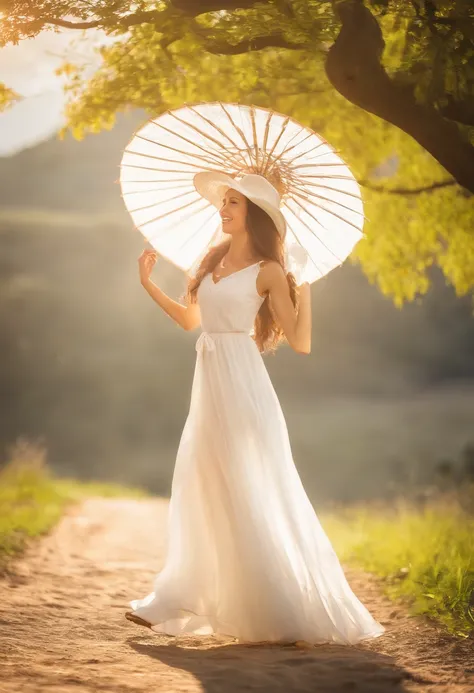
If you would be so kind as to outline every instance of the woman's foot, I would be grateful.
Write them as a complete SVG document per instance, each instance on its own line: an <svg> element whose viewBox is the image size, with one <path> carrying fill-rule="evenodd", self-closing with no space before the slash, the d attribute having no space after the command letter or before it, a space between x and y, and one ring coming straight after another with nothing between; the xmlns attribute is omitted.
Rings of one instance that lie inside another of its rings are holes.
<svg viewBox="0 0 474 693"><path fill-rule="evenodd" d="M125 617L129 620L139 625L142 625L151 629L152 625L152 624L138 616L133 614L133 612L125 612Z"/></svg>

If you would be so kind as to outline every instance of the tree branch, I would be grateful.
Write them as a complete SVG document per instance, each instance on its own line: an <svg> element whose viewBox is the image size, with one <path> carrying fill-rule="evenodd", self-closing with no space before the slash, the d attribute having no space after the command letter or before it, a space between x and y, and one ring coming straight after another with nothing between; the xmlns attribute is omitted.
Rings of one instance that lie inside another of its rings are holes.
<svg viewBox="0 0 474 693"><path fill-rule="evenodd" d="M450 178L449 180L441 181L416 188L385 188L382 186L376 186L365 180L358 181L359 185L376 192L403 195L417 195L426 192L432 192L439 189L457 185L456 181Z"/></svg>
<svg viewBox="0 0 474 693"><path fill-rule="evenodd" d="M161 20L166 17L170 16L170 7L160 11L155 10L151 11L143 11L122 17L114 16L107 20L101 19L78 22L73 22L57 18L47 17L41 20L46 24L57 26L64 28L81 30L100 27L104 28L114 26L126 28L144 23L156 24L158 20Z"/></svg>
<svg viewBox="0 0 474 693"><path fill-rule="evenodd" d="M395 125L411 136L434 157L453 177L461 185L474 193L474 147L465 139L455 123L447 121L435 108L417 103L412 91L390 79L381 63L384 43L381 31L376 20L361 0L342 0L334 5L343 26L334 44L329 50L325 67L328 79L337 91L352 103Z"/></svg>
<svg viewBox="0 0 474 693"><path fill-rule="evenodd" d="M58 26L64 28L81 30L95 28L100 26L104 26L104 20L97 20L78 22L73 22L65 20L58 18L51 18L47 17L41 20L45 25L49 25Z"/></svg>
<svg viewBox="0 0 474 693"><path fill-rule="evenodd" d="M206 40L203 44L204 49L208 52L213 54L234 55L245 53L251 51L257 51L269 47L282 48L294 50L301 50L309 48L307 44L299 43L293 43L285 39L281 33L277 33L269 36L260 36L242 41L234 45L228 43L223 41L218 41Z"/></svg>
<svg viewBox="0 0 474 693"><path fill-rule="evenodd" d="M468 99L461 101L456 101L451 95L448 99L448 104L440 108L440 111L442 115L449 119L468 126L474 126L474 98Z"/></svg>
<svg viewBox="0 0 474 693"><path fill-rule="evenodd" d="M265 0L206 0L202 3L197 0L170 0L170 6L162 10L138 11L132 14L121 17L114 15L109 20L101 19L74 22L53 17L40 18L42 23L70 29L76 29L80 30L94 28L115 26L125 28L144 23L155 24L164 17L183 14L187 17L192 18L208 12L223 10L229 11L237 9L247 9L258 3L265 4Z"/></svg>
<svg viewBox="0 0 474 693"><path fill-rule="evenodd" d="M230 11L238 9L249 9L258 3L263 4L268 4L268 0L170 0L170 4L175 8L183 12L188 16L193 17L209 12L219 11L223 10Z"/></svg>

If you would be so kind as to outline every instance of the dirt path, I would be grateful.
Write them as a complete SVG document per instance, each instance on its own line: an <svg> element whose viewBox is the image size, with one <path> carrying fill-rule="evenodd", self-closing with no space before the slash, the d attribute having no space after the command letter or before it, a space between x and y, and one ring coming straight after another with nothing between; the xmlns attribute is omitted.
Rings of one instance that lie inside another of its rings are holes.
<svg viewBox="0 0 474 693"><path fill-rule="evenodd" d="M0 581L0 693L54 691L60 693L90 691L170 693L180 692L233 693L244 691L271 693L278 691L388 693L401 691L474 692L474 642L451 638L422 619L409 617L403 610L381 596L374 579L345 569L354 591L388 630L386 634L377 640L354 647L322 645L309 649L278 645L250 646L238 645L231 639L204 637L172 637L155 634L124 619L124 613L128 608L128 600L148 594L154 574L160 569L163 545L160 530L166 519L167 501L90 499L71 510L50 535L34 545L15 566L15 573Z"/></svg>

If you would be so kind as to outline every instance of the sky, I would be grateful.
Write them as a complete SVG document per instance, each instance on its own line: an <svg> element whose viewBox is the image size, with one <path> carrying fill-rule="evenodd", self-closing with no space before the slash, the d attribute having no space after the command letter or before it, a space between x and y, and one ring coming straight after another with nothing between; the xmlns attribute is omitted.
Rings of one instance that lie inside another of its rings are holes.
<svg viewBox="0 0 474 693"><path fill-rule="evenodd" d="M108 39L101 30L90 30L86 32L65 30L60 32L44 31L35 38L22 41L18 46L10 45L0 48L0 80L24 98L5 112L0 114L0 157L9 156L52 136L64 123L63 111L66 97L63 91L64 78L57 77L54 72L65 60L80 64L87 63L92 70L101 60L94 50Z"/></svg>

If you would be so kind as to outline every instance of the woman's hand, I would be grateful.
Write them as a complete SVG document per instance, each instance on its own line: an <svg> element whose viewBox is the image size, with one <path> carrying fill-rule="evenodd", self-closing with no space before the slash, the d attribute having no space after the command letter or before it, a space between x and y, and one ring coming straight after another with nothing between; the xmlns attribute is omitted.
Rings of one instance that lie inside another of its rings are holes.
<svg viewBox="0 0 474 693"><path fill-rule="evenodd" d="M199 306L197 304L189 305L184 305L174 300L170 297L158 286L154 282L150 280L150 275L159 254L153 249L145 248L138 259L141 283L144 289L150 296L162 309L166 314L185 330L192 329L200 324Z"/></svg>
<svg viewBox="0 0 474 693"><path fill-rule="evenodd" d="M140 256L138 260L139 268L140 280L142 284L146 282L149 278L152 270L157 260L158 255L156 251L149 249L145 248Z"/></svg>
<svg viewBox="0 0 474 693"><path fill-rule="evenodd" d="M297 290L299 295L304 295L305 297L309 295L310 295L310 286L309 282L306 281L296 287Z"/></svg>

